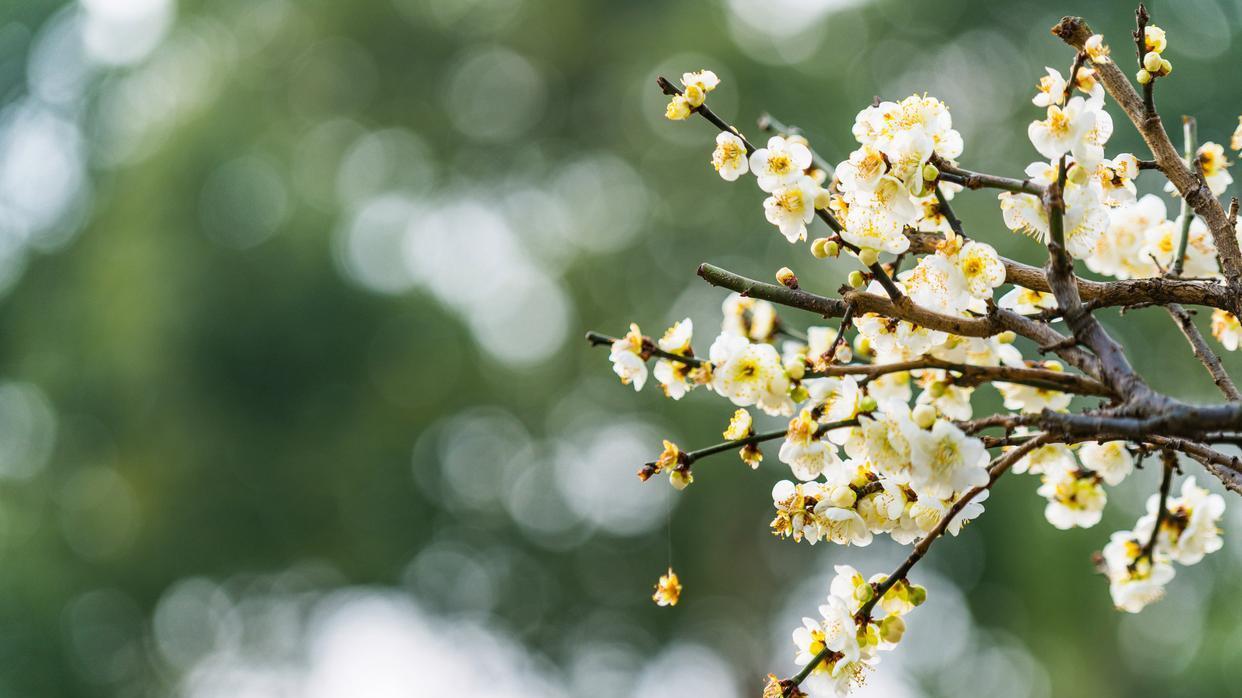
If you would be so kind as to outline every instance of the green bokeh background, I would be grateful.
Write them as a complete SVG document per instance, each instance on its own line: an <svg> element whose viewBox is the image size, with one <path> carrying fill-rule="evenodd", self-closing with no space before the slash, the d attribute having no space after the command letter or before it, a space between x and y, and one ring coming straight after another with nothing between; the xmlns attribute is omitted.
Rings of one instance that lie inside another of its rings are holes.
<svg viewBox="0 0 1242 698"><path fill-rule="evenodd" d="M603 354L578 339L589 328L618 334L633 320L653 335L681 316L695 318L700 353L714 337L722 295L693 277L702 260L761 278L788 264L807 287L831 293L852 267L816 261L764 222L757 189L723 183L706 165L714 133L705 122L666 123L653 77L710 66L724 78L711 103L749 134L762 111L799 125L829 161L846 156L854 114L876 95L894 99L922 90L946 100L965 139L964 165L1012 176L1037 157L1024 136L1033 86L1045 65L1066 68L1072 56L1046 30L1066 11L1086 15L1126 66L1133 8L1126 3L820 2L615 2L576 0L183 1L161 43L132 65L91 67L66 99L49 105L41 84L90 60L48 39L93 3L0 2L0 126L38 104L77 133L83 183L49 223L8 234L8 289L0 304L0 365L4 475L0 487L0 696L196 695L186 678L215 641L183 662L157 619L177 585L197 578L227 591L237 614L257 588L312 600L339 588L384 590L450 625L464 618L512 639L565 695L684 695L676 686L722 686L717 695L757 695L763 674L793 670L788 633L825 590L832 563L886 572L903 553L886 542L865 550L798 546L767 535L770 486L784 474L773 453L756 473L727 456L702 464L693 487L674 496L647 482L653 507L618 489L615 503L636 515L583 514L613 504L608 487L587 487L574 508L574 482L624 482L666 434L686 446L714 442L733 407L701 391L678 403L618 385ZM939 547L921 569L934 592L896 656L880 665L873 695L1200 696L1235 692L1241 650L1237 518L1230 512L1224 552L1177 575L1165 600L1133 619L1115 612L1089 558L1113 530L1129 526L1158 477L1148 468L1114 491L1106 522L1088 531L1057 532L1044 522L1034 478L1003 480L978 524ZM1159 84L1157 102L1168 123L1193 113L1203 139L1227 141L1241 109L1242 3L1231 0L1152 2L1154 21L1168 29L1175 74ZM1217 399L1173 324L1158 310L1100 314L1154 386L1187 399ZM971 234L1034 264L1040 248L1004 229L994 195L963 193L955 204ZM670 552L687 590L676 609L657 609L647 597ZM389 237L353 236L361 211L382 197L399 202ZM1110 151L1146 153L1118 110ZM232 661L262 663L281 653L241 639ZM391 694L361 684L350 695L427 695L416 681ZM586 646L611 648L596 672L580 655ZM507 298L534 277L544 290L520 303ZM801 328L814 319L785 312L786 322ZM207 627L179 630L201 640Z"/></svg>

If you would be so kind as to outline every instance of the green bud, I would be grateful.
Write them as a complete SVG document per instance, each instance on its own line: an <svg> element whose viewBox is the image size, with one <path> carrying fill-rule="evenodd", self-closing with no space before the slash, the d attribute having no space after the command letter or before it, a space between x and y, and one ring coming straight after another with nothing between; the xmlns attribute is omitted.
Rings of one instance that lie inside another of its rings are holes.
<svg viewBox="0 0 1242 698"><path fill-rule="evenodd" d="M922 173L925 181L932 182L936 181L938 179L940 172L938 168L929 162L923 165Z"/></svg>
<svg viewBox="0 0 1242 698"><path fill-rule="evenodd" d="M894 615L889 615L882 620L879 624L879 630L880 636L886 643L895 644L899 642L904 634L906 627L904 620L900 616Z"/></svg>
<svg viewBox="0 0 1242 698"><path fill-rule="evenodd" d="M1016 340L1017 336L1015 332L1011 331L1005 331L997 335L997 340L1002 344L1011 344Z"/></svg>
<svg viewBox="0 0 1242 698"><path fill-rule="evenodd" d="M1162 59L1161 62L1160 74L1168 76L1172 71L1172 65L1170 61L1166 59Z"/></svg>
<svg viewBox="0 0 1242 698"><path fill-rule="evenodd" d="M1144 69L1140 69L1137 73L1136 78L1137 82L1142 85L1146 85L1152 81L1152 76L1150 72Z"/></svg>
<svg viewBox="0 0 1242 698"><path fill-rule="evenodd" d="M1142 62L1143 68L1152 73L1160 72L1162 59L1160 54L1154 51L1150 51L1144 55Z"/></svg>
<svg viewBox="0 0 1242 698"><path fill-rule="evenodd" d="M852 288L859 289L865 287L866 281L861 271L855 270L849 273L847 281Z"/></svg>
<svg viewBox="0 0 1242 698"><path fill-rule="evenodd" d="M911 604L917 607L925 602L927 597L927 592L924 586L918 585L911 585L909 593L909 599Z"/></svg>
<svg viewBox="0 0 1242 698"><path fill-rule="evenodd" d="M948 386L942 381L935 381L928 388L929 394L934 398L939 398L943 396Z"/></svg>
<svg viewBox="0 0 1242 698"><path fill-rule="evenodd" d="M869 267L877 263L878 261L879 255L878 251L872 248L863 247L859 252L859 258L862 264Z"/></svg>
<svg viewBox="0 0 1242 698"><path fill-rule="evenodd" d="M862 413L874 412L878 408L878 404L874 397L869 395L862 398L859 405L859 412Z"/></svg>

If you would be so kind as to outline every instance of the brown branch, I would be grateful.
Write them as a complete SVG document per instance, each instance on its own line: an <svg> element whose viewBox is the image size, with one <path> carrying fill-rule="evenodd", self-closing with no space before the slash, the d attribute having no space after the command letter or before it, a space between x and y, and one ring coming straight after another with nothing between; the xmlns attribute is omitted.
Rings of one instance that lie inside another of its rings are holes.
<svg viewBox="0 0 1242 698"><path fill-rule="evenodd" d="M1151 562L1155 545L1158 539L1160 527L1167 513L1167 500L1171 486L1172 474L1177 465L1177 457L1171 449L1161 451L1161 457L1163 468L1162 478L1159 490L1159 504L1153 529L1149 539L1144 546L1140 555L1136 558L1135 565L1139 559L1145 558Z"/></svg>
<svg viewBox="0 0 1242 698"><path fill-rule="evenodd" d="M651 338L643 336L643 352L647 358L652 356L682 363L696 367L703 365L707 361L691 356L684 356L662 350ZM592 346L611 346L618 338L594 331L587 331L585 338Z"/></svg>
<svg viewBox="0 0 1242 698"><path fill-rule="evenodd" d="M1194 280L1159 277L1103 282L1088 280L1076 276L1075 281L1082 299L1094 308L1134 306L1144 304L1157 304L1178 303L1228 309L1232 306L1232 295L1223 285L1213 280ZM1052 292L1043 269L1007 258L1001 257L1006 270L1006 283L1042 292ZM944 238L939 232L911 231L906 234L912 243L908 252L916 254L932 253Z"/></svg>
<svg viewBox="0 0 1242 698"><path fill-rule="evenodd" d="M1202 334L1195 325L1190 313L1178 304L1168 304L1166 309L1188 341L1196 358L1203 364L1214 382L1228 400L1235 401L1242 400L1242 396L1221 363L1220 359L1210 347Z"/></svg>
<svg viewBox="0 0 1242 698"><path fill-rule="evenodd" d="M1001 366L984 366L951 362L927 356L904 362L883 364L831 366L825 370L807 374L808 377L859 375L872 379L885 374L915 370L936 369L950 371L961 374L952 381L956 386L973 387L986 382L998 381L1028 385L1040 388L1085 395L1114 397L1103 384L1084 376L1053 370L1027 367Z"/></svg>
<svg viewBox="0 0 1242 698"><path fill-rule="evenodd" d="M1065 174L1065 160L1063 156L1058 168L1058 180L1049 186L1044 198L1049 217L1049 260L1046 267L1046 277L1067 324L1080 343L1090 348L1099 359L1100 378L1113 393L1134 402L1145 403L1154 401L1154 393L1132 368L1121 347L1083 305L1073 273L1072 262L1065 247L1063 220L1065 205L1062 195L1062 184Z"/></svg>
<svg viewBox="0 0 1242 698"><path fill-rule="evenodd" d="M1053 345L1064 341L1065 337L1047 325L1003 309L995 308L985 317L961 317L947 315L916 305L905 296L899 303L885 297L860 291L848 291L841 300L828 298L802 290L757 281L705 263L698 268L698 274L712 285L727 288L741 294L816 313L826 318L841 317L849 306L853 306L856 313L874 313L887 317L908 321L926 328L963 336L988 337L1010 330L1043 346ZM1056 352L1072 365L1093 377L1098 375L1098 361L1087 353L1073 347L1061 347Z"/></svg>

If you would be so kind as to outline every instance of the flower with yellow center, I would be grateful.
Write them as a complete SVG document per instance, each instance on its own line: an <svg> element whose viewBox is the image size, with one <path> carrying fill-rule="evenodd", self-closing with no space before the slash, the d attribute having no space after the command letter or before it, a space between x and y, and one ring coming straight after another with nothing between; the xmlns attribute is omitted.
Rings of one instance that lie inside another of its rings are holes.
<svg viewBox="0 0 1242 698"><path fill-rule="evenodd" d="M1222 194L1233 180L1227 168L1232 164L1226 159L1224 147L1219 144L1209 141L1200 146L1197 152L1197 162L1207 184L1213 195L1218 196Z"/></svg>
<svg viewBox="0 0 1242 698"><path fill-rule="evenodd" d="M1242 340L1242 323L1236 315L1217 308L1213 313L1211 321L1211 331L1214 337L1229 351L1236 351Z"/></svg>
<svg viewBox="0 0 1242 698"><path fill-rule="evenodd" d="M683 74L681 79L684 87L684 95L689 105L696 108L704 103L707 93L715 89L719 84L719 79L715 73L709 70L703 70L696 72L688 72Z"/></svg>
<svg viewBox="0 0 1242 698"><path fill-rule="evenodd" d="M683 120L688 119L694 109L683 95L673 95L666 107L665 117L670 120Z"/></svg>
<svg viewBox="0 0 1242 698"><path fill-rule="evenodd" d="M1100 65L1105 64L1111 61L1110 55L1110 49L1105 42L1102 34L1096 34L1089 37L1084 43L1084 51L1093 63Z"/></svg>
<svg viewBox="0 0 1242 698"><path fill-rule="evenodd" d="M731 132L723 131L716 138L716 146L712 158L712 165L722 178L727 181L734 181L749 171L749 161L746 155L745 144L741 138Z"/></svg>
<svg viewBox="0 0 1242 698"><path fill-rule="evenodd" d="M782 235L791 243L807 240L807 226L815 216L815 204L818 188L809 177L800 176L791 183L773 190L770 197L764 201L765 216L770 223L777 226Z"/></svg>
<svg viewBox="0 0 1242 698"><path fill-rule="evenodd" d="M999 307L1024 315L1038 314L1046 310L1053 309L1058 307L1055 295L1049 292L1034 290L1019 286L1015 287L1000 298L997 303Z"/></svg>
<svg viewBox="0 0 1242 698"><path fill-rule="evenodd" d="M967 289L972 296L982 299L991 299L993 289L1001 285L1005 279L1005 266L993 247L985 243L973 241L965 244L957 256L957 266L965 278Z"/></svg>
<svg viewBox="0 0 1242 698"><path fill-rule="evenodd" d="M613 363L614 372L619 376L623 384L633 384L636 391L640 391L646 381L648 374L647 366L644 356L645 339L638 325L631 323L629 332L622 338L615 341L611 346L610 359Z"/></svg>
<svg viewBox="0 0 1242 698"><path fill-rule="evenodd" d="M1110 593L1117 609L1136 614L1147 605L1163 597L1165 585L1174 578L1175 570L1162 555L1146 556L1142 544L1134 531L1119 531L1112 534L1109 542L1102 551L1103 569L1110 581Z"/></svg>
<svg viewBox="0 0 1242 698"><path fill-rule="evenodd" d="M1118 485L1134 470L1134 460L1132 454L1127 450L1125 441L1109 441L1104 443L1090 442L1084 443L1079 450L1078 457L1084 467L1099 475L1109 485Z"/></svg>
<svg viewBox="0 0 1242 698"><path fill-rule="evenodd" d="M798 140L775 136L769 139L766 147L757 149L750 155L749 166L757 178L758 184L763 191L771 193L791 185L804 176L806 171L812 164L812 155L808 147Z"/></svg>
<svg viewBox="0 0 1242 698"><path fill-rule="evenodd" d="M663 607L668 606L675 606L678 602L682 590L682 586L676 573L669 566L667 574L661 576L655 586L655 591L652 596L653 601L659 606Z"/></svg>
<svg viewBox="0 0 1242 698"><path fill-rule="evenodd" d="M1066 154L1072 153L1076 161L1085 167L1094 168L1101 156L1098 145L1093 143L1092 132L1096 127L1100 112L1097 106L1087 102L1081 97L1073 97L1063 108L1054 104L1047 107L1046 119L1032 122L1028 128L1028 136L1039 153L1050 160L1055 160Z"/></svg>
<svg viewBox="0 0 1242 698"><path fill-rule="evenodd" d="M733 415L727 428L723 433L724 438L728 440L739 440L745 438L753 434L753 419L747 410L738 408Z"/></svg>
<svg viewBox="0 0 1242 698"><path fill-rule="evenodd" d="M1059 71L1050 67L1045 67L1046 75L1042 76L1037 84L1037 92L1031 102L1037 106L1044 107L1063 104L1066 80Z"/></svg>
<svg viewBox="0 0 1242 698"><path fill-rule="evenodd" d="M1099 523L1108 498L1100 482L1100 477L1090 471L1066 468L1051 470L1045 473L1043 483L1037 492L1048 500L1045 510L1045 518L1056 528L1064 530L1076 527L1089 528Z"/></svg>
<svg viewBox="0 0 1242 698"><path fill-rule="evenodd" d="M1151 52L1162 53L1167 47L1167 41L1166 32L1161 28L1155 25L1146 25L1144 32L1144 40L1145 50Z"/></svg>

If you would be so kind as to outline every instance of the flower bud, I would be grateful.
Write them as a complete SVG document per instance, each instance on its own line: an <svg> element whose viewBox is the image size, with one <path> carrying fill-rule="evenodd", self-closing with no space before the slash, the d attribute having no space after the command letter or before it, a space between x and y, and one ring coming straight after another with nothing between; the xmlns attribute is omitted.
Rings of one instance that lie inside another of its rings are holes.
<svg viewBox="0 0 1242 698"><path fill-rule="evenodd" d="M874 397L867 395L860 400L859 407L859 413L866 413L873 412L878 408L878 404Z"/></svg>
<svg viewBox="0 0 1242 698"><path fill-rule="evenodd" d="M815 195L813 203L815 209L820 210L828 209L831 205L832 199L832 195L831 191L825 188L820 188Z"/></svg>
<svg viewBox="0 0 1242 698"><path fill-rule="evenodd" d="M929 162L923 165L922 173L925 181L934 182L938 179L940 172L936 166Z"/></svg>
<svg viewBox="0 0 1242 698"><path fill-rule="evenodd" d="M1150 51L1144 55L1142 62L1143 68L1152 73L1160 72L1160 70L1162 59L1159 53L1154 51Z"/></svg>
<svg viewBox="0 0 1242 698"><path fill-rule="evenodd" d="M843 343L837 346L834 356L835 361L842 364L850 362L853 357L853 352L847 344Z"/></svg>
<svg viewBox="0 0 1242 698"><path fill-rule="evenodd" d="M1147 51L1161 53L1167 48L1167 41L1166 32L1161 28L1155 25L1147 25L1144 29L1144 46Z"/></svg>
<svg viewBox="0 0 1242 698"><path fill-rule="evenodd" d="M1043 363L1043 367L1048 370L1059 372L1064 372L1064 366L1058 361L1050 360Z"/></svg>
<svg viewBox="0 0 1242 698"><path fill-rule="evenodd" d="M855 270L848 275L847 282L853 289L860 289L864 287L866 283L866 281L861 271Z"/></svg>
<svg viewBox="0 0 1242 698"><path fill-rule="evenodd" d="M1008 330L997 335L997 341L1002 344L1012 344L1016 339L1016 333Z"/></svg>
<svg viewBox="0 0 1242 698"><path fill-rule="evenodd" d="M1166 59L1161 60L1160 74L1165 76L1169 75L1172 71L1172 65L1170 61Z"/></svg>
<svg viewBox="0 0 1242 698"><path fill-rule="evenodd" d="M676 490L684 490L687 486L693 482L693 476L691 470L687 467L682 468L677 468L670 471L670 483Z"/></svg>
<svg viewBox="0 0 1242 698"><path fill-rule="evenodd" d="M909 597L910 603L917 607L925 602L927 598L927 593L926 588L920 585L911 585L909 589Z"/></svg>
<svg viewBox="0 0 1242 698"><path fill-rule="evenodd" d="M791 391L790 396L795 402L799 403L809 399L810 396L808 391L803 385L799 385Z"/></svg>
<svg viewBox="0 0 1242 698"><path fill-rule="evenodd" d="M795 380L801 380L805 373L805 364L800 357L790 359L784 363L784 370L789 377Z"/></svg>
<svg viewBox="0 0 1242 698"><path fill-rule="evenodd" d="M878 262L878 251L873 248L864 247L860 250L858 255L859 259L864 266L870 267Z"/></svg>
<svg viewBox="0 0 1242 698"><path fill-rule="evenodd" d="M934 381L928 388L928 392L932 398L939 398L943 396L947 388L946 382L941 381Z"/></svg>
<svg viewBox="0 0 1242 698"><path fill-rule="evenodd" d="M935 423L937 416L936 409L928 404L924 403L916 406L912 412L912 418L915 424L922 429L930 429Z"/></svg>
<svg viewBox="0 0 1242 698"><path fill-rule="evenodd" d="M882 620L879 625L880 636L886 643L895 644L900 641L905 631L906 627L904 620L899 615L889 615Z"/></svg>
<svg viewBox="0 0 1242 698"><path fill-rule="evenodd" d="M781 267L776 274L776 280L781 284L791 289L798 289L798 282L797 278L792 271L787 267Z"/></svg>
<svg viewBox="0 0 1242 698"><path fill-rule="evenodd" d="M834 258L838 257L840 253L840 245L835 241L830 241L825 244L824 248L827 255Z"/></svg>
<svg viewBox="0 0 1242 698"><path fill-rule="evenodd" d="M1073 163L1069 168L1067 174L1067 179L1071 182L1078 185L1084 185L1089 181L1091 174L1088 170L1077 163Z"/></svg>
<svg viewBox="0 0 1242 698"><path fill-rule="evenodd" d="M813 256L819 259L823 259L830 256L827 251L826 246L831 242L830 238L822 237L814 240L811 244L811 252Z"/></svg>
<svg viewBox="0 0 1242 698"><path fill-rule="evenodd" d="M829 495L829 501L834 507L843 508L852 508L857 499L857 495L851 487L842 485L834 488Z"/></svg>
<svg viewBox="0 0 1242 698"><path fill-rule="evenodd" d="M1146 85L1152 81L1152 75L1148 71L1144 69L1140 69L1137 73L1136 78L1137 82L1141 85Z"/></svg>
<svg viewBox="0 0 1242 698"><path fill-rule="evenodd" d="M858 585L854 588L853 597L861 604L867 604L874 596L874 589L870 583L863 583Z"/></svg>

